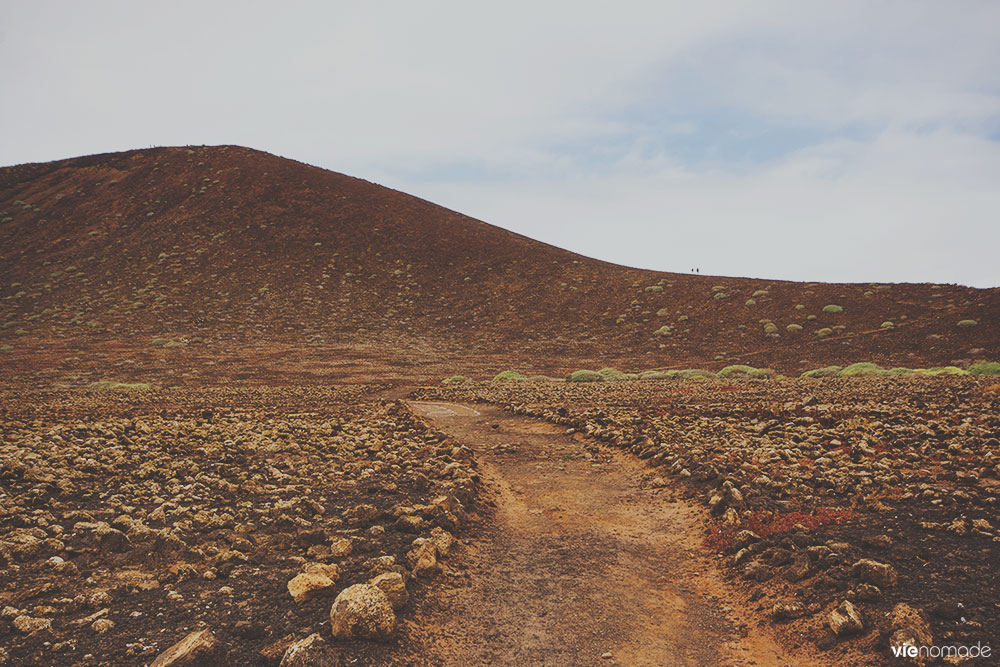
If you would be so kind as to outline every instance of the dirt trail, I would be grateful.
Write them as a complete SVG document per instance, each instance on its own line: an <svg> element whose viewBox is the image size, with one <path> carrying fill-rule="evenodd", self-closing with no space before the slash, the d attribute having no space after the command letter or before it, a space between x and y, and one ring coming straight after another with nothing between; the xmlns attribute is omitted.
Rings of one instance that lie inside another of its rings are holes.
<svg viewBox="0 0 1000 667"><path fill-rule="evenodd" d="M413 617L420 620L407 628L409 649L400 664L488 665L797 665L822 663L804 652L790 653L754 626L740 609L742 600L723 583L701 543L702 510L672 497L668 489L646 488L652 472L635 459L541 421L508 415L494 408L456 406L452 404L416 402L410 406L478 453L487 497L497 504L495 515L451 562L455 567L420 604Z"/></svg>

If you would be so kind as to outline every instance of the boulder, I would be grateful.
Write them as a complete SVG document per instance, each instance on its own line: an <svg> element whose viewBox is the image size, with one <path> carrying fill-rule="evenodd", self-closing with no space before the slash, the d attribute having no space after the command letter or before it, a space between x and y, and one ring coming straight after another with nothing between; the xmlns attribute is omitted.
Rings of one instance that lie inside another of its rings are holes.
<svg viewBox="0 0 1000 667"><path fill-rule="evenodd" d="M894 587L898 580L897 572L893 566L870 559L861 559L853 565L854 574L864 582L872 584L881 588L887 588Z"/></svg>
<svg viewBox="0 0 1000 667"><path fill-rule="evenodd" d="M856 607L849 601L843 601L841 605L831 612L829 616L829 625L834 634L841 637L859 633L864 630L864 623L860 613Z"/></svg>
<svg viewBox="0 0 1000 667"><path fill-rule="evenodd" d="M371 639L384 639L391 636L395 628L395 614L388 598L381 588L368 584L356 584L342 591L337 597L330 611L331 633L338 639L364 638Z"/></svg>
<svg viewBox="0 0 1000 667"><path fill-rule="evenodd" d="M400 573L394 572L387 572L378 575L371 580L370 584L381 589L388 599L394 610L397 610L404 606L408 600L408 595L404 579Z"/></svg>
<svg viewBox="0 0 1000 667"><path fill-rule="evenodd" d="M213 667L226 663L223 648L210 630L193 631L162 653L153 662L150 667Z"/></svg>

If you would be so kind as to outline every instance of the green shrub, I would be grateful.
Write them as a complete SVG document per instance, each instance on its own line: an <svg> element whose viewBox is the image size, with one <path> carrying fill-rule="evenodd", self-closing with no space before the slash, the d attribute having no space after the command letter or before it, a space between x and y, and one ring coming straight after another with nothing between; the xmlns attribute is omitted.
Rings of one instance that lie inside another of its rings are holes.
<svg viewBox="0 0 1000 667"><path fill-rule="evenodd" d="M177 341L170 340L162 346L168 349L173 349L185 347L184 343Z"/></svg>
<svg viewBox="0 0 1000 667"><path fill-rule="evenodd" d="M807 378L823 378L836 377L843 367L833 365L825 367L811 370L803 373L800 377Z"/></svg>
<svg viewBox="0 0 1000 667"><path fill-rule="evenodd" d="M719 378L725 378L735 376L750 376L753 371L757 370L756 368L746 365L731 365L725 367L719 371L716 375Z"/></svg>
<svg viewBox="0 0 1000 667"><path fill-rule="evenodd" d="M969 373L965 370L955 366L947 366L943 367L934 367L926 369L915 369L916 373L923 375L935 376L940 375L969 375Z"/></svg>
<svg viewBox="0 0 1000 667"><path fill-rule="evenodd" d="M970 375L1000 375L1000 363L996 362L980 362L969 365L966 369Z"/></svg>
<svg viewBox="0 0 1000 667"><path fill-rule="evenodd" d="M12 351L14 348L14 346L9 344L3 344L5 345L0 345L0 351Z"/></svg>
<svg viewBox="0 0 1000 667"><path fill-rule="evenodd" d="M885 374L889 376L905 376L912 375L916 374L916 370L904 367L895 367L885 371Z"/></svg>
<svg viewBox="0 0 1000 667"><path fill-rule="evenodd" d="M673 372L675 377L679 379L708 378L712 378L716 377L715 374L709 371L701 369L688 369Z"/></svg>
<svg viewBox="0 0 1000 667"><path fill-rule="evenodd" d="M978 325L978 320L966 319L958 322L956 326L963 328L967 328L974 327Z"/></svg>
<svg viewBox="0 0 1000 667"><path fill-rule="evenodd" d="M809 314L806 319L809 321L814 321L818 319L818 317L814 314Z"/></svg>
<svg viewBox="0 0 1000 667"><path fill-rule="evenodd" d="M755 368L748 374L752 378L767 378L775 376L776 372L772 369L768 368Z"/></svg>
<svg viewBox="0 0 1000 667"><path fill-rule="evenodd" d="M719 300L728 298L728 294L724 293L726 292L716 292L713 296L714 299Z"/></svg>
<svg viewBox="0 0 1000 667"><path fill-rule="evenodd" d="M493 378L493 382L520 381L526 381L527 379L525 376L513 370L507 370L500 373Z"/></svg>
<svg viewBox="0 0 1000 667"><path fill-rule="evenodd" d="M670 314L667 308L661 308L655 313L659 317L666 317Z"/></svg>
<svg viewBox="0 0 1000 667"><path fill-rule="evenodd" d="M653 285L645 287L644 291L648 293L662 293L665 289L659 285Z"/></svg>
<svg viewBox="0 0 1000 667"><path fill-rule="evenodd" d="M570 374L566 379L567 382L599 382L604 380L604 377L598 372L590 370L579 370Z"/></svg>
<svg viewBox="0 0 1000 667"><path fill-rule="evenodd" d="M823 339L833 334L833 329L824 327L816 331L815 336L820 339Z"/></svg>
<svg viewBox="0 0 1000 667"><path fill-rule="evenodd" d="M804 310L805 308L805 306L801 304L798 304L794 306L795 311L796 310Z"/></svg>
<svg viewBox="0 0 1000 667"><path fill-rule="evenodd" d="M159 337L152 339L150 344L155 347L163 347L169 342L168 338Z"/></svg>
<svg viewBox="0 0 1000 667"><path fill-rule="evenodd" d="M653 335L658 336L664 337L668 337L672 335L671 327L664 325L655 331Z"/></svg>
<svg viewBox="0 0 1000 667"><path fill-rule="evenodd" d="M461 384L469 381L469 378L461 375L456 375L442 380L442 384L445 385Z"/></svg>
<svg viewBox="0 0 1000 667"><path fill-rule="evenodd" d="M670 372L660 371L651 371L644 371L639 374L639 380L661 380L672 379Z"/></svg>
<svg viewBox="0 0 1000 667"><path fill-rule="evenodd" d="M688 315L682 315L677 318L677 322L682 322L687 321L690 319Z"/></svg>
<svg viewBox="0 0 1000 667"><path fill-rule="evenodd" d="M745 305L747 307L752 307L756 306L756 302L753 298L746 300Z"/></svg>
<svg viewBox="0 0 1000 667"><path fill-rule="evenodd" d="M773 322L769 322L764 325L764 330L765 334L776 334L778 331L778 327Z"/></svg>
<svg viewBox="0 0 1000 667"><path fill-rule="evenodd" d="M881 323L880 328L885 329L891 329L895 326L893 322L889 321L883 321L885 322Z"/></svg>
<svg viewBox="0 0 1000 667"><path fill-rule="evenodd" d="M839 377L860 376L867 376L884 375L885 371L877 364L869 362L858 362L850 365L842 369L838 374Z"/></svg>
<svg viewBox="0 0 1000 667"><path fill-rule="evenodd" d="M828 313L839 313L843 312L843 308L841 306L834 304L828 304L822 308L822 311Z"/></svg>
<svg viewBox="0 0 1000 667"><path fill-rule="evenodd" d="M789 332L797 332L801 331L803 327L802 326L798 324L793 323L786 326L786 330Z"/></svg>
<svg viewBox="0 0 1000 667"><path fill-rule="evenodd" d="M607 367L599 370L598 373L605 381L623 381L628 379L626 373L614 368Z"/></svg>
<svg viewBox="0 0 1000 667"><path fill-rule="evenodd" d="M764 296L768 294L767 290L760 289L753 292L752 297L754 298L758 298Z"/></svg>

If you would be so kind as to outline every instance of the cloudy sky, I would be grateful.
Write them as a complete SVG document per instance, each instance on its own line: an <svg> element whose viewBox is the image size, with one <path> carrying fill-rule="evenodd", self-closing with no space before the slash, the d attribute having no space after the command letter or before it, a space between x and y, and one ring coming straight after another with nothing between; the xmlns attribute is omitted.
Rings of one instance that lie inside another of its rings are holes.
<svg viewBox="0 0 1000 667"><path fill-rule="evenodd" d="M336 2L143 2L0 0L0 165L157 145L242 144L375 181L543 241L609 261L660 270L815 281L927 281L1000 287L1000 3L993 1L649 2Z"/></svg>

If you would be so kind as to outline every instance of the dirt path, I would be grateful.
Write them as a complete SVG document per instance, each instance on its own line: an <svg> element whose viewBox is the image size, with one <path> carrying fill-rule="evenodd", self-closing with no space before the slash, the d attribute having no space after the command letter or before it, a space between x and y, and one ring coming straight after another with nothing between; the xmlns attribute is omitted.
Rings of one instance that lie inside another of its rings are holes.
<svg viewBox="0 0 1000 667"><path fill-rule="evenodd" d="M812 656L790 653L746 621L739 599L722 581L700 543L703 510L672 498L668 489L649 488L652 472L637 460L542 421L508 415L496 409L437 403L411 403L411 407L478 453L488 498L497 504L494 518L452 561L454 568L419 605L407 630L409 651L400 664L489 665L787 665L822 664Z"/></svg>

